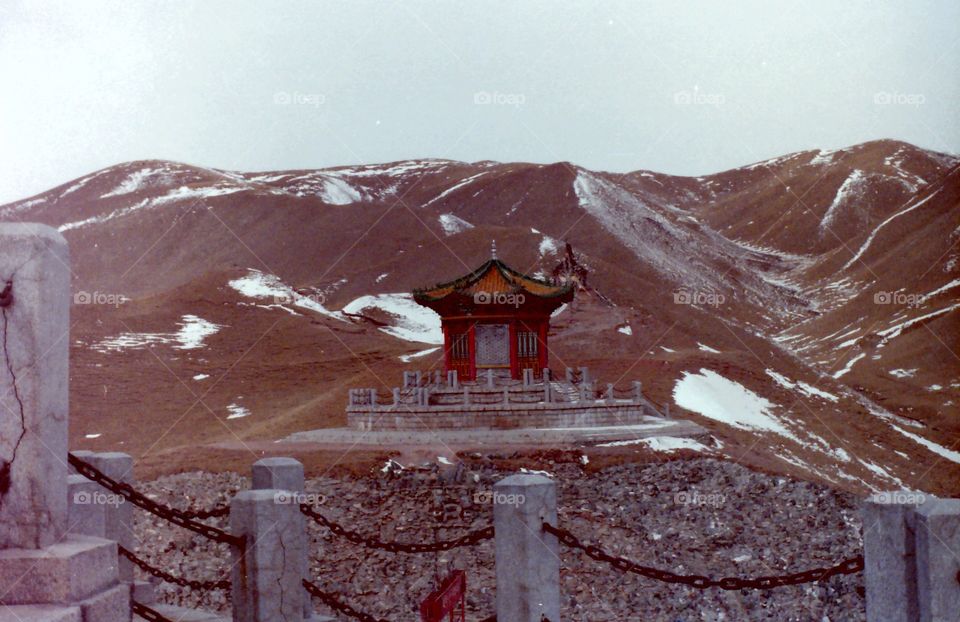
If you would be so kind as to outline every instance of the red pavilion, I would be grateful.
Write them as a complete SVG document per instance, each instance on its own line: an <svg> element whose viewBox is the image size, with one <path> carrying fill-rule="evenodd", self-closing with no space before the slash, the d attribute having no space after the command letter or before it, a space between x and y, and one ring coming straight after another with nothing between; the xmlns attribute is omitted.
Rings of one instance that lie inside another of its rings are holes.
<svg viewBox="0 0 960 622"><path fill-rule="evenodd" d="M469 274L449 282L414 291L414 301L437 312L441 317L444 339L445 371L455 370L460 380L475 380L478 370L492 369L520 380L524 369L532 369L535 377L540 378L548 363L547 338L551 313L574 298L574 284L556 285L518 272L494 257Z"/></svg>

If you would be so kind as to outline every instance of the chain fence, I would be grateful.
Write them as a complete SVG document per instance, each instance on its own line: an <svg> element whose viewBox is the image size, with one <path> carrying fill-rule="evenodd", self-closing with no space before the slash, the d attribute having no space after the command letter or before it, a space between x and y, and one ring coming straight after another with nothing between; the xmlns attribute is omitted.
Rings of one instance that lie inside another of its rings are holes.
<svg viewBox="0 0 960 622"><path fill-rule="evenodd" d="M588 556L597 561L608 563L621 572L635 574L666 583L687 585L699 589L719 587L725 590L754 589L770 589L783 586L820 582L837 575L855 574L862 571L864 567L864 557L860 555L846 559L832 566L816 568L797 573L751 578L727 577L716 579L700 575L683 575L639 564L630 560L608 554L598 546L584 544L568 530L544 523L543 530L557 537L560 542L570 548L581 550Z"/></svg>
<svg viewBox="0 0 960 622"><path fill-rule="evenodd" d="M393 541L383 541L378 538L361 534L350 530L327 518L306 504L301 504L300 508L302 513L335 534L353 543L365 546L370 548L399 553L416 553L439 552L467 546L472 546L494 537L494 529L492 525L466 534L455 539L430 543L408 543Z"/></svg>
<svg viewBox="0 0 960 622"><path fill-rule="evenodd" d="M153 566L124 547L118 544L118 551L120 555L128 559L146 573L167 582L192 589L206 591L218 589L223 590L229 590L231 587L231 581L222 579L215 581L203 581L191 580L172 575Z"/></svg>
<svg viewBox="0 0 960 622"><path fill-rule="evenodd" d="M682 574L643 565L628 559L610 554L598 546L584 543L569 530L543 522L543 531L554 536L566 547L580 551L595 561L604 562L620 572L634 574L665 583L684 585L699 589L718 587L725 590L757 589L764 590L785 586L822 582L835 576L859 573L865 568L863 555L856 555L829 566L819 567L795 573L748 578L734 577L712 578L704 575ZM68 454L69 463L77 472L137 506L167 521L190 530L214 541L243 547L244 539L198 521L202 519L227 516L230 507L220 507L203 511L180 510L163 505L147 497L128 484L116 481L72 454ZM495 537L493 525L470 531L456 538L429 543L386 541L351 530L328 518L306 504L299 504L300 512L335 535L355 544L388 552L413 554L448 551L456 548L474 546ZM230 590L230 580L198 581L176 576L154 567L131 551L119 545L119 553L149 575L179 586L197 590ZM389 622L354 608L305 578L302 585L310 595L338 613L363 622ZM146 620L163 622L168 619L148 606L133 602L133 612ZM495 622L497 616L491 616L483 622Z"/></svg>
<svg viewBox="0 0 960 622"><path fill-rule="evenodd" d="M235 546L242 546L243 538L232 535L216 527L199 522L197 519L209 514L213 516L225 515L229 512L229 508L219 508L206 512L185 512L156 502L126 483L116 481L103 473L95 467L80 459L72 454L68 454L68 462L80 474L113 493L121 496L131 503L169 522L194 532L216 542L224 543Z"/></svg>
<svg viewBox="0 0 960 622"><path fill-rule="evenodd" d="M316 598L331 609L336 611L342 614L362 622L391 622L385 619L376 617L358 610L346 603L341 602L332 594L323 590L315 584L305 579L301 582L310 596Z"/></svg>

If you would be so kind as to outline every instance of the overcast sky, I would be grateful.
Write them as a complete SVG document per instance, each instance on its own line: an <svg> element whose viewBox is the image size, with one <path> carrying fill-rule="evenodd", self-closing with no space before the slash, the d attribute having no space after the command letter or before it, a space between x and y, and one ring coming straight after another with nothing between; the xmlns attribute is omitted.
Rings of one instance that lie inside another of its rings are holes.
<svg viewBox="0 0 960 622"><path fill-rule="evenodd" d="M878 138L896 138L938 151L960 152L960 2L883 2L574 2L511 0L503 2L363 1L258 2L228 1L0 1L0 203L29 196L102 167L134 159L166 159L242 171L317 167L426 157L477 160L552 162L566 160L594 169L616 171L643 169L692 175L719 171L797 150L840 147Z"/></svg>

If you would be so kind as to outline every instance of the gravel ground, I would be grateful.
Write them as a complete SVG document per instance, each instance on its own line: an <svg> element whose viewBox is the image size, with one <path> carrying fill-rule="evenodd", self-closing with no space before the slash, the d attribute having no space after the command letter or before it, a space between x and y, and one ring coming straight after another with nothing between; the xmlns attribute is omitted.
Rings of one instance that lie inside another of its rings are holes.
<svg viewBox="0 0 960 622"><path fill-rule="evenodd" d="M795 572L832 564L861 551L857 497L815 484L753 472L726 461L699 459L613 466L588 474L577 461L541 464L560 481L560 523L587 543L596 543L609 552L644 564L680 573L747 577ZM823 583L758 591L699 590L620 573L575 551L563 550L562 555L562 619L592 622L637 619L671 622L760 620L833 622L865 620L862 575L835 577ZM391 540L422 542L450 538L491 523L491 508L483 493L508 472L498 472L491 458L474 455L458 467L405 470L361 478L307 480L307 492L316 494L319 512L353 530ZM395 621L415 620L417 603L433 588L435 577L456 566L468 569L468 620L481 620L494 612L493 542L442 554L392 554L351 544L311 522L311 570L315 582L363 611ZM229 550L137 510L138 554L165 571L194 579L216 579L229 570ZM235 492L250 485L248 479L237 474L187 473L138 484L138 488L178 508L207 508L227 503ZM222 592L197 593L165 583L156 586L160 602L228 612L230 595ZM461 482L440 491L440 482ZM210 524L225 526L226 520L210 519ZM436 527L445 512L444 528Z"/></svg>

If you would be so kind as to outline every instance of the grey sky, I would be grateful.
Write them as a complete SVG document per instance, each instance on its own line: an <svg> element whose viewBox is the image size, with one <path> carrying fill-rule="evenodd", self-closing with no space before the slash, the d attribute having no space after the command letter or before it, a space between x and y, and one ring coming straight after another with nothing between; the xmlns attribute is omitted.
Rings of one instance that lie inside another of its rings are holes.
<svg viewBox="0 0 960 622"><path fill-rule="evenodd" d="M704 174L807 148L835 148L877 138L895 138L940 151L960 152L960 2L570 2L514 0L502 2L351 1L278 2L0 1L0 203L28 196L96 169L127 160L161 158L236 170L307 168L423 157L545 162L568 160L593 169L623 171L643 168L677 174Z"/></svg>

